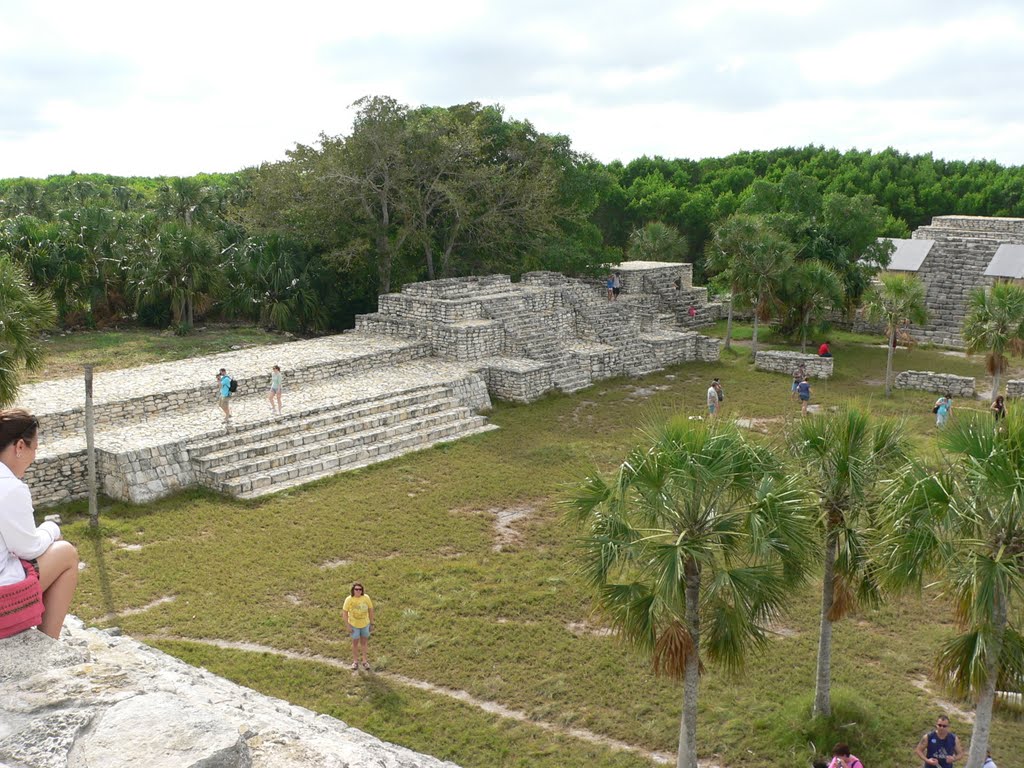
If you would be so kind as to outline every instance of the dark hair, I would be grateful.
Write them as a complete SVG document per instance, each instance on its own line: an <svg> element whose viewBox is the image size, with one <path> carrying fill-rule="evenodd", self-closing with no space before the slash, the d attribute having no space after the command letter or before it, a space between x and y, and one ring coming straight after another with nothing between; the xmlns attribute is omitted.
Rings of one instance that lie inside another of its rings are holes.
<svg viewBox="0 0 1024 768"><path fill-rule="evenodd" d="M365 596L365 588L362 583L358 582L354 582L350 590L350 596L354 596L357 586L362 592Z"/></svg>
<svg viewBox="0 0 1024 768"><path fill-rule="evenodd" d="M32 441L36 436L39 424L37 418L24 409L18 408L0 410L0 450L6 449L10 445L15 443L19 440Z"/></svg>
<svg viewBox="0 0 1024 768"><path fill-rule="evenodd" d="M274 370L280 371L281 370L279 365L274 365L273 367L273 371Z"/></svg>
<svg viewBox="0 0 1024 768"><path fill-rule="evenodd" d="M832 751L832 756L838 756L849 757L851 753L849 747L846 743L840 742L835 745Z"/></svg>

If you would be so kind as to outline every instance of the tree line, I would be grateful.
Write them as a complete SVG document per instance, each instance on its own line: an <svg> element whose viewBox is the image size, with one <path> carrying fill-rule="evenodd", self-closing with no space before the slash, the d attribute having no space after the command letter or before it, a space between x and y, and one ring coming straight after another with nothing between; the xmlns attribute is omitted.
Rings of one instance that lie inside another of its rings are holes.
<svg viewBox="0 0 1024 768"><path fill-rule="evenodd" d="M12 308L15 282L40 293L55 315L33 313L37 323L93 327L127 319L187 333L199 318L257 323L276 329L311 333L352 327L354 315L375 309L377 295L414 281L461 275L550 269L573 275L589 275L624 257L693 262L697 284L711 280L716 290L792 336L804 338L829 310L856 307L887 254L875 238L907 236L911 229L942 213L1024 217L1024 169L985 161L951 161L887 150L878 153L807 147L748 152L701 160L649 158L603 164L572 148L570 137L541 133L527 120L508 119L499 105L409 106L382 95L356 101L353 127L347 135L322 134L314 145L297 144L283 160L229 174L202 174L185 178L131 178L86 174L0 180L0 268L7 272L5 305Z"/></svg>

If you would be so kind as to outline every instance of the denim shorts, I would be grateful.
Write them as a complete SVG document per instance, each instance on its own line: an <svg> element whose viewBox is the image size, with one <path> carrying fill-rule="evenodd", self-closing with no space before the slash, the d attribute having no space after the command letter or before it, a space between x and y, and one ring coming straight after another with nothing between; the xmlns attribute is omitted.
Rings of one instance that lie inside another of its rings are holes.
<svg viewBox="0 0 1024 768"><path fill-rule="evenodd" d="M354 640L360 638L370 638L370 625L361 628L353 627L351 634L351 638Z"/></svg>

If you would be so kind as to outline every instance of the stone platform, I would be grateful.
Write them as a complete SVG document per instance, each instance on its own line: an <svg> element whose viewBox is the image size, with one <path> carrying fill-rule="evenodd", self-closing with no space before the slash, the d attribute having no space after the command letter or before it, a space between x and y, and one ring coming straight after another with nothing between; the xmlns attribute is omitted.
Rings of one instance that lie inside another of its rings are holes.
<svg viewBox="0 0 1024 768"><path fill-rule="evenodd" d="M145 502L196 484L241 497L260 496L341 471L493 429L481 414L491 408L491 396L527 404L552 391L575 392L599 380L623 375L640 376L681 362L718 360L719 343L678 324L681 303L675 283L692 292L687 264L633 263L618 301L608 301L601 281L572 279L548 272L528 273L516 284L506 275L449 279L406 285L400 293L380 296L378 313L357 317L356 331L323 338L114 371L98 371L94 378L97 467L101 491L114 499ZM17 403L39 416L43 438L38 457L26 476L39 507L87 496L83 382L77 378L24 386ZM238 382L230 424L221 423L216 373L222 367ZM284 372L284 416L273 415L267 398L271 368L276 363Z"/></svg>
<svg viewBox="0 0 1024 768"><path fill-rule="evenodd" d="M376 738L341 721L258 693L186 664L128 637L86 628L75 617L67 617L60 642L33 629L0 641L0 764L28 768L53 768L57 766L103 766L107 768L177 768L181 766L239 768L459 768L453 764Z"/></svg>

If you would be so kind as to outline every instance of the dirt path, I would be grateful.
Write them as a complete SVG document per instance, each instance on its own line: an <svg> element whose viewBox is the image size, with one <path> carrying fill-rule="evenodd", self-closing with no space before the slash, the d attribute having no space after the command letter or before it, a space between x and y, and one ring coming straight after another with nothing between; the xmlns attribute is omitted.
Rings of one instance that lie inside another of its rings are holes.
<svg viewBox="0 0 1024 768"><path fill-rule="evenodd" d="M612 749L634 753L646 758L657 764L674 764L675 755L647 750L632 744L595 733L586 729L566 727L534 719L527 714L496 703L477 698L465 691L442 687L431 683L388 672L374 672L375 675L386 680L427 692L445 696L497 716L529 724L549 732L586 741ZM269 654L293 660L319 663L346 670L350 670L350 662L319 655L299 653L251 643L167 635L144 635L135 638L143 642L162 640L202 644L224 649ZM701 762L701 768L721 768L716 764Z"/></svg>

